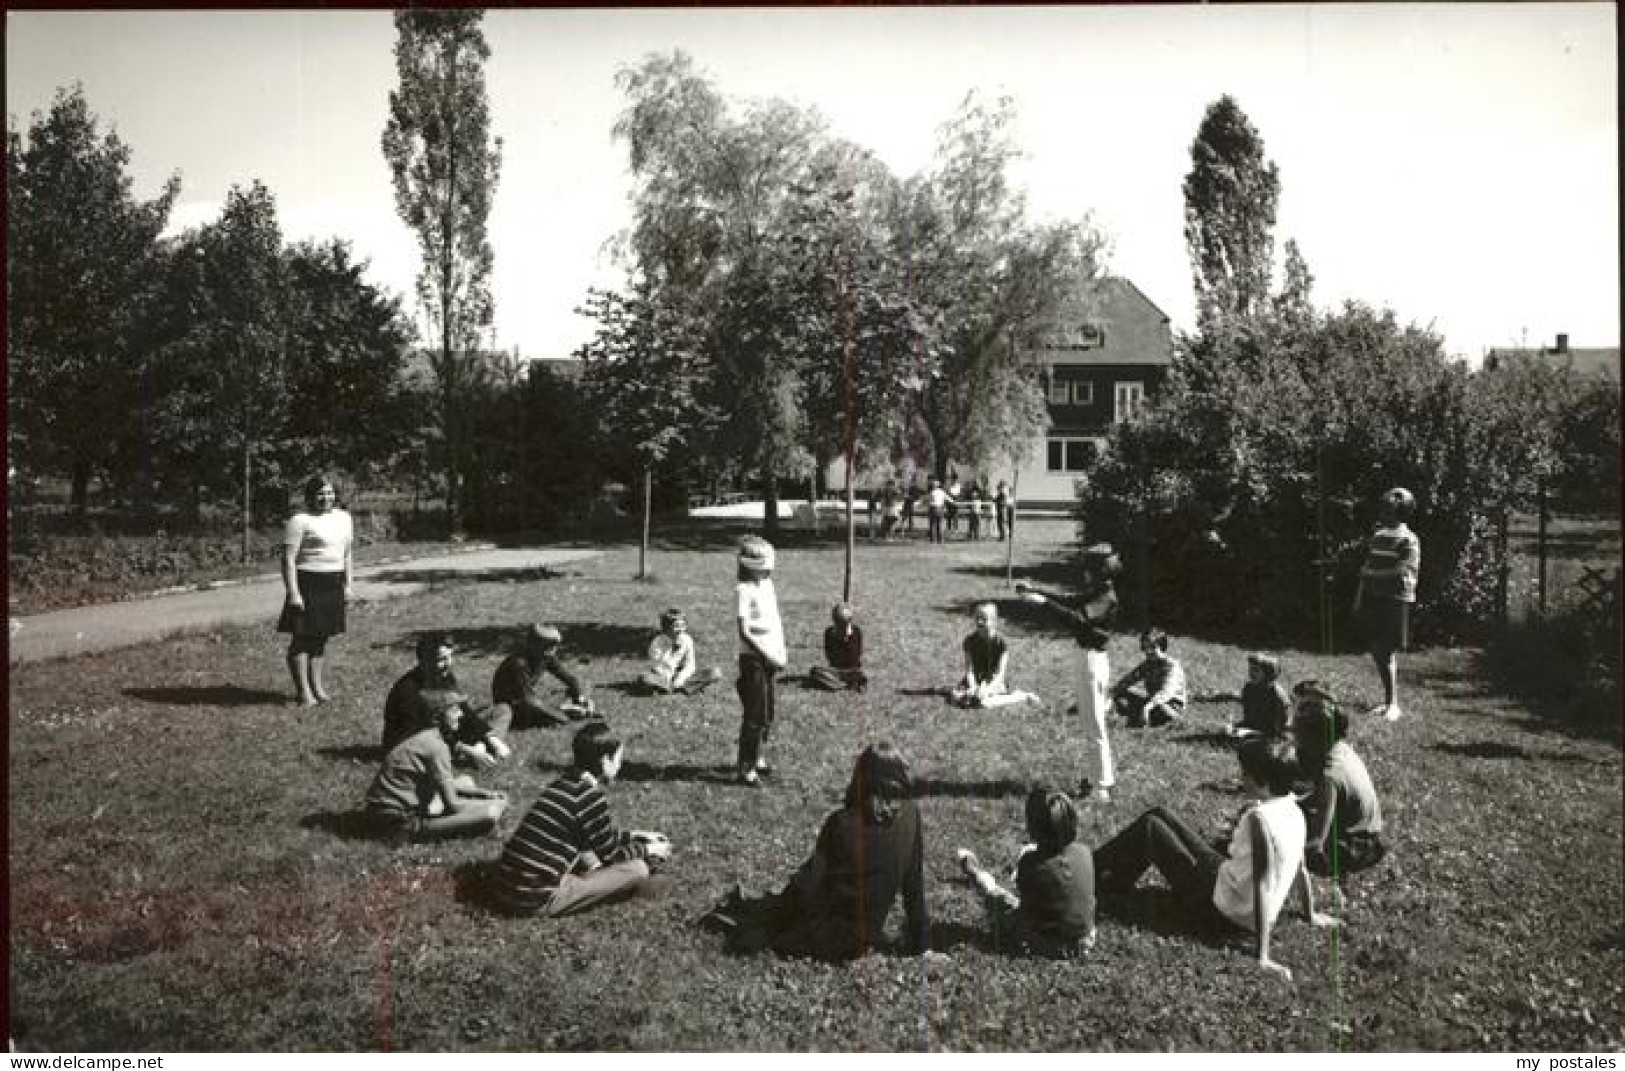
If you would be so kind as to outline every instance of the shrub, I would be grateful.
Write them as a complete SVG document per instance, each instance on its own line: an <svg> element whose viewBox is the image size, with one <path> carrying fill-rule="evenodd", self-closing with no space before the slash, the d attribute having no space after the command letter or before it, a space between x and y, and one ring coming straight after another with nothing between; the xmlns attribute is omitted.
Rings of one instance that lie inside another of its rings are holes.
<svg viewBox="0 0 1625 1071"><path fill-rule="evenodd" d="M1532 615L1511 625L1490 643L1486 651L1487 668L1498 684L1514 694L1542 702L1535 708L1581 726L1617 735L1620 729L1620 624L1617 591L1612 606L1601 610L1576 601L1568 603L1549 616Z"/></svg>
<svg viewBox="0 0 1625 1071"><path fill-rule="evenodd" d="M1166 393L1143 420L1114 428L1113 440L1081 494L1084 536L1121 543L1129 598L1149 599L1155 617L1172 625L1237 629L1282 641L1334 636L1349 607L1380 492L1396 484L1411 488L1419 505L1412 523L1424 546L1416 629L1421 639L1450 640L1479 636L1492 619L1495 571L1494 519L1519 501L1537 454L1550 441L1554 420L1542 420L1560 396L1550 375L1531 369L1516 380L1485 380L1445 357L1440 338L1428 331L1398 325L1393 315L1352 303L1333 314L1261 320L1182 340Z"/></svg>

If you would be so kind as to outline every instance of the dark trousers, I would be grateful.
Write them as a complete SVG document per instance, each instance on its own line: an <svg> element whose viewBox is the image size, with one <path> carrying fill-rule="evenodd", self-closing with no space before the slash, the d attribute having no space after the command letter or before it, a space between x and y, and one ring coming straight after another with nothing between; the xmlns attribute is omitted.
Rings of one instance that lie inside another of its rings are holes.
<svg viewBox="0 0 1625 1071"><path fill-rule="evenodd" d="M808 674L809 682L814 686L828 691L863 690L867 687L867 676L862 669L844 669L822 666L812 667Z"/></svg>
<svg viewBox="0 0 1625 1071"><path fill-rule="evenodd" d="M934 543L940 543L944 542L943 529L943 518L942 511L938 509L929 509L928 514L928 541Z"/></svg>
<svg viewBox="0 0 1625 1071"><path fill-rule="evenodd" d="M1003 505L996 505L995 512L998 539L1003 542L1013 530L1013 509Z"/></svg>
<svg viewBox="0 0 1625 1071"><path fill-rule="evenodd" d="M761 750L769 735L774 721L774 694L776 669L757 654L741 654L738 661L739 673L736 687L742 706L742 719L738 743L737 765L741 769L754 767L761 755Z"/></svg>
<svg viewBox="0 0 1625 1071"><path fill-rule="evenodd" d="M947 530L955 533L958 529L958 506L953 503L949 503L947 507Z"/></svg>
<svg viewBox="0 0 1625 1071"><path fill-rule="evenodd" d="M1212 902L1219 870L1225 860L1194 829L1161 807L1154 807L1140 816L1107 842L1094 850L1097 888L1120 893L1128 892L1149 868L1154 867L1161 873L1179 901L1200 918L1215 918L1218 914Z"/></svg>

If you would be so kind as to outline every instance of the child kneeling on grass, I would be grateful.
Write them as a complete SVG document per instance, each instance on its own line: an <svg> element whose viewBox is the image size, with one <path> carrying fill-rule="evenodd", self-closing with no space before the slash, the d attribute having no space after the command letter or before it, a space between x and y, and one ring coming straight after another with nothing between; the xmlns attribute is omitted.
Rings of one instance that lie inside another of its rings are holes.
<svg viewBox="0 0 1625 1071"><path fill-rule="evenodd" d="M1093 948L1095 941L1095 885L1093 859L1087 846L1077 841L1077 811L1068 795L1043 787L1032 788L1025 804L1026 832L1033 842L1021 850L1014 875L1016 892L1003 889L969 849L958 849L959 865L981 893L992 924L995 948L1024 949L1050 956L1068 957Z"/></svg>
<svg viewBox="0 0 1625 1071"><path fill-rule="evenodd" d="M1100 894L1129 895L1144 871L1155 866L1191 915L1201 924L1252 932L1257 963L1265 970L1289 981L1292 973L1269 956L1274 924L1294 887L1298 891L1304 916L1317 928L1337 928L1339 920L1315 910L1312 890L1304 864L1305 820L1291 791L1299 769L1290 743L1249 738L1237 750L1244 787L1253 798L1233 829L1227 854L1220 855L1194 829L1160 807L1151 809L1093 852L1097 884Z"/></svg>
<svg viewBox="0 0 1625 1071"><path fill-rule="evenodd" d="M454 775L448 739L454 739L464 714L461 702L441 702L429 721L421 721L388 751L364 801L368 819L379 832L400 842L481 835L493 828L508 807L505 793L480 788L469 777Z"/></svg>
<svg viewBox="0 0 1625 1071"><path fill-rule="evenodd" d="M863 692L867 686L867 677L862 667L863 651L863 632L855 623L855 608L849 603L843 602L835 605L832 611L832 623L824 632L824 648L828 666L813 667L809 672L809 680L816 687L830 691L853 690Z"/></svg>
<svg viewBox="0 0 1625 1071"><path fill-rule="evenodd" d="M493 876L493 897L499 907L511 913L561 917L643 891L652 879L647 859L666 860L673 847L661 833L617 830L611 820L605 789L613 782L624 762L625 746L604 723L592 723L579 730L572 741L573 766L542 792L506 845Z"/></svg>
<svg viewBox="0 0 1625 1071"><path fill-rule="evenodd" d="M1183 718L1187 700L1186 678L1182 665L1168 654L1169 639L1161 629L1151 628L1142 633L1139 643L1144 659L1112 688L1113 707L1119 715L1125 717L1127 728L1142 728L1147 725L1160 726Z"/></svg>
<svg viewBox="0 0 1625 1071"><path fill-rule="evenodd" d="M974 607L974 631L963 640L964 672L960 681L950 692L950 699L955 706L973 708L993 708L1024 702L1040 704L1039 698L1034 693L1009 689L1006 680L1009 647L1005 639L998 631L998 610L992 602L984 602Z"/></svg>
<svg viewBox="0 0 1625 1071"><path fill-rule="evenodd" d="M1301 770L1313 782L1310 792L1299 801L1307 823L1306 862L1311 873L1336 878L1370 867L1382 859L1386 851L1381 835L1384 826L1380 803L1364 762L1344 738L1348 725L1341 709L1310 682L1301 682L1293 728Z"/></svg>
<svg viewBox="0 0 1625 1071"><path fill-rule="evenodd" d="M660 633L653 639L648 650L649 665L636 681L643 693L671 694L676 691L686 695L697 694L721 678L721 670L713 666L698 673L695 646L687 628L686 617L680 609L672 608L662 612L660 619Z"/></svg>

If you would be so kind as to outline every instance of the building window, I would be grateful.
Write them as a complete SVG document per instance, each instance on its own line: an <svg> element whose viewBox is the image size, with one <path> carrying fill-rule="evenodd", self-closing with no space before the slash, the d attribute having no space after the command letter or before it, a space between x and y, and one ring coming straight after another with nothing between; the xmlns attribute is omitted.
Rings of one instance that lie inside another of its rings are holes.
<svg viewBox="0 0 1625 1071"><path fill-rule="evenodd" d="M1090 380L1073 380L1071 384L1071 403L1075 405L1092 405L1094 401L1094 382Z"/></svg>
<svg viewBox="0 0 1625 1071"><path fill-rule="evenodd" d="M1144 404L1144 383L1137 381L1122 381L1115 384L1114 401L1114 421L1121 422L1132 420L1138 415Z"/></svg>
<svg viewBox="0 0 1625 1071"><path fill-rule="evenodd" d="M1071 395L1071 382L1061 378L1052 370L1050 375L1048 391L1048 400L1050 404L1059 405L1069 404Z"/></svg>
<svg viewBox="0 0 1625 1071"><path fill-rule="evenodd" d="M1059 473L1079 473L1087 471L1092 465L1098 453L1097 444L1090 438L1049 438L1047 445L1047 471Z"/></svg>

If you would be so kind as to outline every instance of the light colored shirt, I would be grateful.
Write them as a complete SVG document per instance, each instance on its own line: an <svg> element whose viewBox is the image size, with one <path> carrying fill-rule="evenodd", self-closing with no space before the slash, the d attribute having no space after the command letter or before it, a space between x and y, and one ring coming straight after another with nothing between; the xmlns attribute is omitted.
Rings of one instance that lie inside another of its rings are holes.
<svg viewBox="0 0 1625 1071"><path fill-rule="evenodd" d="M740 581L737 586L737 617L740 623L740 654L759 654L778 668L787 663L787 650L773 582L770 578L754 581Z"/></svg>
<svg viewBox="0 0 1625 1071"><path fill-rule="evenodd" d="M1279 915L1303 863L1307 824L1295 798L1289 793L1255 804L1247 809L1233 831L1226 861L1221 865L1213 893L1213 904L1229 920L1249 931L1254 929L1254 888L1252 848L1249 814L1260 821L1268 848L1266 866L1258 890L1262 898L1264 920L1271 925Z"/></svg>
<svg viewBox="0 0 1625 1071"><path fill-rule="evenodd" d="M1420 540L1402 521L1390 527L1379 528L1369 540L1367 555L1360 574L1362 596L1382 597L1407 602L1415 602L1420 560Z"/></svg>
<svg viewBox="0 0 1625 1071"><path fill-rule="evenodd" d="M695 671L695 648L691 636L685 632L674 637L662 632L651 642L648 652L652 670L667 680L672 688L678 688L688 681Z"/></svg>
<svg viewBox="0 0 1625 1071"><path fill-rule="evenodd" d="M283 546L297 548L295 564L300 571L329 573L344 571L353 538L353 522L347 511L336 508L322 514L313 514L301 511L291 517L284 528Z"/></svg>
<svg viewBox="0 0 1625 1071"><path fill-rule="evenodd" d="M1146 658L1120 682L1114 691L1123 692L1136 683L1143 684L1147 694L1147 705L1162 704L1184 707L1188 700L1186 678L1182 665L1178 660L1166 656Z"/></svg>

